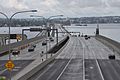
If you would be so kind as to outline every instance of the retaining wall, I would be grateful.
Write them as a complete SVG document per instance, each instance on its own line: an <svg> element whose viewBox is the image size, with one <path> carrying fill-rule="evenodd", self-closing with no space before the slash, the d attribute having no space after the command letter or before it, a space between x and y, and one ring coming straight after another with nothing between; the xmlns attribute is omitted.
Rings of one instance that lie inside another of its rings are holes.
<svg viewBox="0 0 120 80"><path fill-rule="evenodd" d="M116 52L120 53L120 43L111 39L101 35L97 35L95 38L107 46L114 51L118 51Z"/></svg>

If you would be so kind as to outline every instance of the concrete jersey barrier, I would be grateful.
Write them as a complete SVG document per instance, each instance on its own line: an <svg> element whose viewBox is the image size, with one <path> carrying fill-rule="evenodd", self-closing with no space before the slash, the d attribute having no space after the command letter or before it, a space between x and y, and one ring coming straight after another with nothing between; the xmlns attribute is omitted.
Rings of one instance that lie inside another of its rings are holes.
<svg viewBox="0 0 120 80"><path fill-rule="evenodd" d="M112 51L118 51L116 52L120 53L120 43L111 39L101 35L97 35L95 38L110 48L114 50Z"/></svg>
<svg viewBox="0 0 120 80"><path fill-rule="evenodd" d="M61 49L60 49L55 53L57 54L53 54L55 55L41 63L38 63L35 65L34 66L31 70L24 72L26 73L21 73L17 74L16 76L11 79L13 80L17 79L15 80L26 80L32 76L34 74L45 66L49 63L55 59L55 57L57 57L64 48L65 48L69 41L69 38L68 40ZM33 63L34 65L37 60L35 60L35 61L30 64L32 64ZM22 74L21 77L19 74ZM63 42L62 40L61 42ZM29 64L28 66L30 66ZM27 67L26 66L26 68L27 68ZM30 68L29 67L29 69L30 69ZM23 71L24 71L24 70L23 69Z"/></svg>
<svg viewBox="0 0 120 80"><path fill-rule="evenodd" d="M23 45L26 45L32 42L45 38L45 36L40 36L38 37L33 38L29 39L28 39L21 41L13 43L10 44L10 48L12 49ZM6 46L1 46L0 49L0 54L1 54L9 50L9 45L4 45Z"/></svg>

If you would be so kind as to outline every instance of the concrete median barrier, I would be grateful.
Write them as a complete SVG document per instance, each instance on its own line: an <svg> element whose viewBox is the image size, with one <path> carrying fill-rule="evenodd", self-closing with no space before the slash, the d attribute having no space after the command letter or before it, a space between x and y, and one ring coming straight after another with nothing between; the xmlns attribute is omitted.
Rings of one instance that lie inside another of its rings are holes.
<svg viewBox="0 0 120 80"><path fill-rule="evenodd" d="M47 37L43 36L39 36L41 37L37 37L29 39L28 39L21 41L13 43L10 44L10 49L13 50L11 49L20 47L20 49L24 49L26 47L23 47L27 44L31 44L31 43L39 41ZM1 56L6 55L4 52L8 52L9 50L9 45L4 45L6 46L1 46L0 49L0 54Z"/></svg>
<svg viewBox="0 0 120 80"><path fill-rule="evenodd" d="M64 45L59 50L57 50L57 52L51 57L46 60L45 60L38 63L37 61L38 59L37 59L16 75L12 78L12 80L26 80L31 77L34 74L38 71L45 67L44 66L45 66L56 58L55 57L57 57L60 53L66 46L68 44L69 41L69 37L65 38L64 41L60 41L63 42L61 44L64 43ZM54 50L54 47L53 50ZM66 41L66 40L68 40ZM64 42L65 41L65 43ZM60 44L59 44L60 45Z"/></svg>

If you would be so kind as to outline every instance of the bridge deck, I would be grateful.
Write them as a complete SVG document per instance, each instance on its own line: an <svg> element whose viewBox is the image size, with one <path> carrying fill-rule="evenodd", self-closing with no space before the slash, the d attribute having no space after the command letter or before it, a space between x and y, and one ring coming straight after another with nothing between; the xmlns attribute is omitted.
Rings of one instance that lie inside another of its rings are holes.
<svg viewBox="0 0 120 80"><path fill-rule="evenodd" d="M107 47L100 42L96 40L97 39L91 37L91 39L85 40L84 38L78 37L71 37L69 42L67 46L64 49L56 58L53 62L49 64L42 70L38 71L35 75L31 76L28 80L47 80L109 80L114 80L114 78L115 76L111 73L108 71L114 71L115 69L116 76L120 74L118 70L117 72L117 68L120 66L118 64L120 57L115 51L115 53ZM111 62L108 58L109 53L110 54L114 54L117 55L116 58L117 59L113 61L116 63ZM108 74L113 78L105 78L108 77L106 73L108 72L110 73ZM106 70L103 69L105 69L109 66L108 65L112 66ZM118 80L120 79L119 76L117 76L116 80L117 79ZM113 67L112 67L113 65L117 65ZM119 60L118 61L118 62L115 61ZM107 60L109 61L106 61ZM107 72L104 72L105 71Z"/></svg>

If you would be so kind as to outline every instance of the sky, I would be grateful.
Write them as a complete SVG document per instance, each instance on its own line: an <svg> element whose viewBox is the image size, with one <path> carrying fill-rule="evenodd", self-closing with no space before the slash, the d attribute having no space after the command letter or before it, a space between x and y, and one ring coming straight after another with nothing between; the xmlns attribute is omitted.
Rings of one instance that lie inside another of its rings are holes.
<svg viewBox="0 0 120 80"><path fill-rule="evenodd" d="M0 0L0 12L2 12L9 16L9 17L14 13L18 11L28 10L35 9L39 11L36 13L26 13L22 14L24 13L14 16L17 17L29 17L29 15L34 14L32 15L37 15L47 17L57 15L64 15L66 17L87 17L104 16L119 16L120 14L120 0ZM3 16L1 15L0 15L1 18Z"/></svg>

